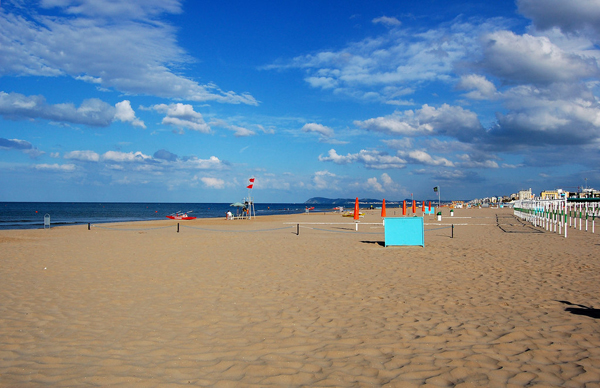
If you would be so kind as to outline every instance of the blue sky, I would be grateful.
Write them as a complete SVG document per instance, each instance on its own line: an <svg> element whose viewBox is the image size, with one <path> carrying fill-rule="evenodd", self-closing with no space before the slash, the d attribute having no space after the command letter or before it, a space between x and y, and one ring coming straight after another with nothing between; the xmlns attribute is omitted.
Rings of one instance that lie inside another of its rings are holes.
<svg viewBox="0 0 600 388"><path fill-rule="evenodd" d="M248 177L256 177L254 196L257 202L302 202L311 197L428 198L434 198L433 186L440 186L443 199L463 199L508 194L531 187L535 192L559 187L600 186L600 45L600 0L527 0L482 2L478 0L370 1L283 1L279 2L144 0L3 0L0 5L0 201L87 201L234 202L245 196Z"/></svg>

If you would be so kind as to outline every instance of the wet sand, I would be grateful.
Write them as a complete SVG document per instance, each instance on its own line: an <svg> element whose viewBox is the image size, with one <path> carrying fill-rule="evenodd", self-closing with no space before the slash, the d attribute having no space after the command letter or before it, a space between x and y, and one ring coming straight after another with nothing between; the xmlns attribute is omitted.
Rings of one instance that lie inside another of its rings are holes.
<svg viewBox="0 0 600 388"><path fill-rule="evenodd" d="M165 387L187 385L216 387L277 386L353 387L370 386L405 387L539 386L600 387L600 235L570 230L568 238L517 222L510 209L457 209L451 218L446 208L441 223L433 216L425 217L425 247L383 247L384 235L378 211L367 211L356 233L352 218L323 214L260 217L254 220L210 220L178 221L163 221L100 225L87 230L87 225L35 230L0 231L0 387L60 386ZM402 210L388 208L388 216L400 215ZM454 239L448 224L455 223ZM323 225L330 222L347 225Z"/></svg>

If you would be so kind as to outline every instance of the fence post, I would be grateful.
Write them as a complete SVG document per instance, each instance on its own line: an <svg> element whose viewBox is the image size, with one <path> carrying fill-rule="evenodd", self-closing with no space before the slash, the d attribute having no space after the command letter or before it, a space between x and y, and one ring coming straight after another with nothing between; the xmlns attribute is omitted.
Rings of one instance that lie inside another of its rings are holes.
<svg viewBox="0 0 600 388"><path fill-rule="evenodd" d="M179 233L179 223L177 223L177 233Z"/></svg>

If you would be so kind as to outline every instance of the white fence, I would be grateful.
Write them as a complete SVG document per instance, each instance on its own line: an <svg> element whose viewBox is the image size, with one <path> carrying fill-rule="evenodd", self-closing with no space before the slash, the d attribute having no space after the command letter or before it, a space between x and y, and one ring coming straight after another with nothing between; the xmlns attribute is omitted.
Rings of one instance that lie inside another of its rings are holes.
<svg viewBox="0 0 600 388"><path fill-rule="evenodd" d="M524 200L516 201L514 207L514 215L531 223L535 226L544 228L548 231L564 234L565 239L567 237L569 228L595 232L595 218L600 217L600 199L576 200L561 199L559 200Z"/></svg>

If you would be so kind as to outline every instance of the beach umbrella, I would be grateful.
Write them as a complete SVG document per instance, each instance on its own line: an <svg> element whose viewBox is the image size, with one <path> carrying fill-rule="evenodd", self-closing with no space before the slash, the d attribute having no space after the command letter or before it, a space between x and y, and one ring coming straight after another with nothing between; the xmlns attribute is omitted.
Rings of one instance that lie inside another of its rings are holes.
<svg viewBox="0 0 600 388"><path fill-rule="evenodd" d="M381 217L386 217L386 209L385 200L384 198L382 204Z"/></svg>
<svg viewBox="0 0 600 388"><path fill-rule="evenodd" d="M414 199L412 202L412 213L415 214L416 212L416 202Z"/></svg>
<svg viewBox="0 0 600 388"><path fill-rule="evenodd" d="M404 200L403 203L403 214L405 217L406 213L406 200Z"/></svg>
<svg viewBox="0 0 600 388"><path fill-rule="evenodd" d="M422 212L425 213L425 201L423 201L422 204Z"/></svg>
<svg viewBox="0 0 600 388"><path fill-rule="evenodd" d="M359 201L357 197L355 201L354 212L354 220L358 220L359 218Z"/></svg>
<svg viewBox="0 0 600 388"><path fill-rule="evenodd" d="M230 204L230 206L235 207L245 207L245 205L239 202L235 202L235 203Z"/></svg>

